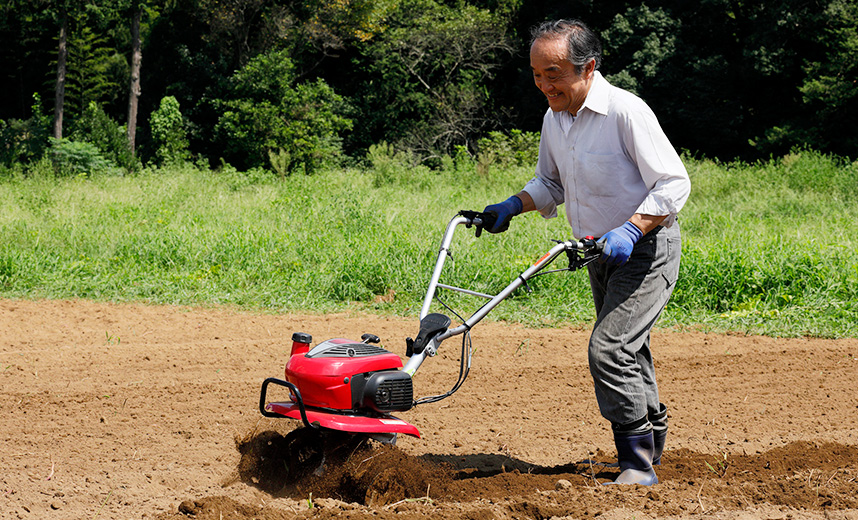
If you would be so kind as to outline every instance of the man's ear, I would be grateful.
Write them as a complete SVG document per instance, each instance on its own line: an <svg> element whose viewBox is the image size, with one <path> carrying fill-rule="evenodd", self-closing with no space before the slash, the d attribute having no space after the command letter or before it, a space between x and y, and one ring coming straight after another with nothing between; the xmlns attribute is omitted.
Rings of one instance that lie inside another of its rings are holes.
<svg viewBox="0 0 858 520"><path fill-rule="evenodd" d="M596 62L595 58L592 58L584 67L584 77L588 79L593 76L594 72L595 72Z"/></svg>

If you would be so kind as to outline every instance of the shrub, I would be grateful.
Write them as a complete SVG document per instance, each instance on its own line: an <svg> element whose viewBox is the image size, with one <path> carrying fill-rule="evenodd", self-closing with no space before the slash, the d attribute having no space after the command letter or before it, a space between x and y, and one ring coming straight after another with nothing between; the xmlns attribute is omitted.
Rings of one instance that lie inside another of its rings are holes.
<svg viewBox="0 0 858 520"><path fill-rule="evenodd" d="M477 146L478 150L477 160L479 173L486 173L489 166L496 165L501 167L535 165L538 156L539 146L539 133L533 132L524 132L513 128L508 135L497 131L489 132L488 136L478 140Z"/></svg>
<svg viewBox="0 0 858 520"><path fill-rule="evenodd" d="M88 176L95 173L103 173L115 170L115 166L101 155L100 151L94 144L86 142L50 138L51 147L49 152L55 173L59 176Z"/></svg>
<svg viewBox="0 0 858 520"><path fill-rule="evenodd" d="M86 109L77 124L75 130L72 134L73 140L88 142L95 145L105 158L129 172L138 170L140 165L130 148L126 132L125 126L120 125L110 118L98 104L91 102Z"/></svg>
<svg viewBox="0 0 858 520"><path fill-rule="evenodd" d="M160 164L171 164L187 160L190 156L188 151L189 143L179 104L175 97L167 96L161 99L159 108L150 115L150 125L152 138L156 148L156 155Z"/></svg>
<svg viewBox="0 0 858 520"><path fill-rule="evenodd" d="M332 164L341 157L341 133L352 129L352 121L345 116L350 110L346 101L321 79L297 85L293 65L286 50L257 56L230 78L231 89L226 99L215 100L214 105L221 115L214 129L216 139L221 142L226 160L244 169L270 166L282 175L297 169L309 174L326 164Z"/></svg>
<svg viewBox="0 0 858 520"><path fill-rule="evenodd" d="M372 169L374 176L374 185L377 187L390 184L394 184L400 181L408 181L402 177L404 172L409 172L412 167L409 154L405 152L398 151L391 145L383 141L380 143L369 147L366 155L366 159Z"/></svg>
<svg viewBox="0 0 858 520"><path fill-rule="evenodd" d="M0 165L11 166L15 163L26 163L42 157L48 144L48 139L50 128L50 118L41 114L40 99L39 95L34 93L34 100L32 108L32 116L25 120L11 119L7 121L0 120Z"/></svg>

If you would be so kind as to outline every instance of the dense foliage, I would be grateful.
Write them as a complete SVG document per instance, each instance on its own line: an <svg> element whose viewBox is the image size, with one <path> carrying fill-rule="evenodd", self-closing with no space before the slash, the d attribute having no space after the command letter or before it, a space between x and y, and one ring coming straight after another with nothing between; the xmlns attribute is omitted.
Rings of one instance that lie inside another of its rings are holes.
<svg viewBox="0 0 858 520"><path fill-rule="evenodd" d="M133 18L140 14L143 58L136 153L143 162L165 159L152 121L164 98L173 97L181 108L183 142L174 146L207 163L311 172L323 163L364 156L370 146L385 142L435 167L458 151L477 154L479 140L496 131L537 131L546 105L530 79L527 52L528 30L545 18L581 17L602 35L605 45L604 74L617 84L637 92L652 105L676 147L712 158L749 160L783 155L798 146L858 158L858 136L850 118L858 109L858 6L853 0L707 0L695 3L672 0L629 1L413 0L115 0L93 3L82 0L1 0L0 5L0 69L4 95L0 99L0 165L39 160L48 146L47 136L90 142L119 167L131 171L138 165L106 141L102 117L101 137L89 136L93 102L120 132L128 125ZM68 48L58 59L58 41Z"/></svg>
<svg viewBox="0 0 858 520"><path fill-rule="evenodd" d="M342 97L336 94L322 79L296 84L293 64L286 51L277 51L255 57L231 77L229 98L214 101L216 111L220 114L214 129L215 142L221 145L225 154L237 166L243 168L274 166L284 171L301 170L309 174L322 164L331 164L340 152L340 134L352 128L352 121L346 117L348 109ZM280 162L269 158L276 152Z"/></svg>

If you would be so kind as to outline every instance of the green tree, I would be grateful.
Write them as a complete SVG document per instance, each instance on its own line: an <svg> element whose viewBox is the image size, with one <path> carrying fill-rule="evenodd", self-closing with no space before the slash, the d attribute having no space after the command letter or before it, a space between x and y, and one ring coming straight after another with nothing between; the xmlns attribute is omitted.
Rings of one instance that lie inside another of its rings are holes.
<svg viewBox="0 0 858 520"><path fill-rule="evenodd" d="M325 54L341 50L356 42L367 42L387 30L387 19L401 2L397 0L304 0L302 9L307 13L306 20L302 25L301 32L307 35L314 46Z"/></svg>
<svg viewBox="0 0 858 520"><path fill-rule="evenodd" d="M615 16L610 27L602 33L604 52L604 59L611 63L611 69L616 72L605 76L612 84L639 94L642 86L650 82L665 70L664 63L675 55L681 22L671 17L663 8L651 9L644 4L626 9L624 13Z"/></svg>
<svg viewBox="0 0 858 520"><path fill-rule="evenodd" d="M124 40L129 38L127 24L121 23L124 6L129 0L105 0L98 2L85 2L81 0L6 0L0 3L0 69L4 87L4 96L0 96L0 117L25 118L29 116L29 100L35 92L54 107L54 133L62 133L63 126L69 126L92 101L96 101L115 116L122 114L113 109L120 105L125 92L111 86L123 83L127 68L124 56L113 49L124 46Z"/></svg>
<svg viewBox="0 0 858 520"><path fill-rule="evenodd" d="M45 3L53 14L59 30L55 63L56 77L54 84L55 94L53 136L58 140L62 138L64 121L67 107L71 109L75 115L80 115L90 101L98 101L115 86L107 77L105 73L111 66L109 59L122 59L105 44L106 40L102 35L104 29L117 14L117 0L107 0L97 4L85 2L81 0L41 0L37 3ZM94 31L89 24L100 24L99 29Z"/></svg>
<svg viewBox="0 0 858 520"><path fill-rule="evenodd" d="M66 75L66 109L75 117L81 116L90 103L101 103L120 87L110 73L113 66L124 66L124 57L118 54L114 48L110 47L106 37L98 34L91 28L83 24L78 24L79 28L69 39L68 71Z"/></svg>
<svg viewBox="0 0 858 520"><path fill-rule="evenodd" d="M203 39L224 58L225 62L234 70L243 66L253 57L283 43L284 39L288 37L295 22L289 3L271 0L197 0L192 8L205 24L208 32L202 35Z"/></svg>
<svg viewBox="0 0 858 520"><path fill-rule="evenodd" d="M341 154L341 135L352 128L352 121L347 117L349 109L345 99L338 95L321 79L297 84L292 62L287 51L276 51L256 57L231 77L227 98L216 100L214 104L221 115L215 127L215 137L222 146L225 159L235 166L249 168L269 165L272 153L278 154L278 168L286 167L290 171L299 168L309 173L327 161L335 161ZM284 156L289 158L283 166Z"/></svg>
<svg viewBox="0 0 858 520"><path fill-rule="evenodd" d="M822 14L821 28L815 36L816 43L825 50L826 60L816 60L805 56L804 67L806 75L800 89L808 110L807 117L813 126L800 134L807 143L815 148L833 151L840 154L858 157L858 134L855 130L854 116L858 111L858 3L846 0L832 0ZM796 128L800 128L796 122L792 126L794 134Z"/></svg>
<svg viewBox="0 0 858 520"><path fill-rule="evenodd" d="M478 137L498 126L501 116L487 87L501 63L513 52L512 40L507 31L508 21L488 10L461 3L453 7L431 0L418 0L402 3L388 20L388 29L363 47L363 61L360 66L365 72L360 94L363 100L364 142L384 140L412 150L427 158L451 153L457 145L471 148Z"/></svg>
<svg viewBox="0 0 858 520"><path fill-rule="evenodd" d="M63 123L65 107L65 100L68 51L69 13L70 9L69 2L65 1L57 1L57 13L59 29L58 40L58 46L56 66L55 99L53 127L53 138L58 141L62 139L63 135Z"/></svg>
<svg viewBox="0 0 858 520"><path fill-rule="evenodd" d="M136 137L139 100L141 93L141 82L140 78L142 66L142 55L141 24L146 4L138 0L133 0L129 6L129 16L131 20L131 53L128 96L127 129L127 139L132 155L136 148Z"/></svg>
<svg viewBox="0 0 858 520"><path fill-rule="evenodd" d="M673 51L659 60L658 73L651 77L636 75L638 91L654 108L675 145L725 159L756 159L785 153L795 146L807 146L848 155L858 156L846 114L855 110L854 95L847 86L856 82L854 41L856 32L855 3L848 0L781 0L777 2L762 0L708 0L704 2L684 3L665 0L647 3L654 12L660 9L677 23L672 31L659 36L662 46L666 35L677 36ZM626 69L627 51L609 55L604 68L612 72L616 62ZM635 33L643 35L650 31L661 31L662 24L651 21ZM606 34L606 40L617 43L613 26Z"/></svg>

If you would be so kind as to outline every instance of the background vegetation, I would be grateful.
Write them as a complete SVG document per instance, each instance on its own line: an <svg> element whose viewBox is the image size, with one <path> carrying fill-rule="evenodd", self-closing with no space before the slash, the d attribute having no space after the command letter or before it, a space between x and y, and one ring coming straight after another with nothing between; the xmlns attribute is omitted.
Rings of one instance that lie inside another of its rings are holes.
<svg viewBox="0 0 858 520"><path fill-rule="evenodd" d="M363 157L369 146L383 142L418 153L421 161L434 167L460 147L474 156L477 141L492 130L538 132L546 104L530 78L527 49L530 28L548 18L577 17L587 21L605 40L604 75L640 95L652 106L676 148L720 160L755 160L784 155L797 145L852 158L858 157L858 141L851 115L858 112L858 4L851 0L703 0L695 3L670 0L551 1L543 0L163 0L0 0L0 165L39 157L47 143L42 134L93 141L104 155L117 155L115 147L90 134L86 112L91 102L135 138L132 148L143 163L157 159L160 144L151 123L165 96L176 99L184 123L189 153L215 167L224 161L242 170L258 166L304 172L347 158Z"/></svg>
<svg viewBox="0 0 858 520"><path fill-rule="evenodd" d="M7 297L75 297L324 312L352 307L416 315L445 224L459 209L479 209L516 191L532 174L545 101L532 84L527 55L528 29L545 19L578 16L600 33L605 43L603 73L614 83L640 94L654 109L674 145L683 152L695 188L683 213L684 255L681 280L661 324L782 335L854 336L858 315L858 264L851 222L856 211L858 137L851 118L858 110L858 6L850 0L565 1L469 0L0 0L0 249L0 295ZM478 239L464 235L450 277L481 291L495 292L549 247L551 238L569 238L563 218L546 222L532 214L515 220L512 232ZM588 323L593 317L584 275L542 276L491 315L532 324ZM449 297L467 310L467 298Z"/></svg>
<svg viewBox="0 0 858 520"><path fill-rule="evenodd" d="M477 209L512 192L531 176L532 166L493 166L483 175L471 159L447 160L441 169L410 165L408 158L385 147L373 147L373 166L281 177L261 169L248 174L226 167L216 172L187 165L145 170L134 177L107 175L56 180L47 161L33 174L0 182L0 236L0 292L4 297L92 299L202 305L225 304L243 308L321 312L355 309L417 316L446 224L460 209ZM682 214L684 250L681 277L660 325L781 335L854 336L858 330L858 248L852 225L858 193L858 165L814 152L799 152L771 162L729 164L686 158L696 192ZM564 218L545 221L534 213L515 219L509 232L476 238L462 227L454 242L453 259L443 280L484 292L497 292L553 245L549 240L571 238ZM490 319L506 319L537 325L589 324L594 316L585 272L551 274L532 280L530 293L521 290L491 313ZM472 312L481 301L447 294L444 299L462 313Z"/></svg>

